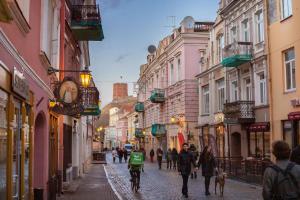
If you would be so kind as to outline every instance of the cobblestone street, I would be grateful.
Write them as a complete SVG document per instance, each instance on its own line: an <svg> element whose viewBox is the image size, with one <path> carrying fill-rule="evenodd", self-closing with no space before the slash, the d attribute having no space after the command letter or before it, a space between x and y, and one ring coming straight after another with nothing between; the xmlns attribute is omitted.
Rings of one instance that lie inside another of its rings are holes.
<svg viewBox="0 0 300 200"><path fill-rule="evenodd" d="M123 199L130 199L157 200L161 199L166 200L171 200L182 199L181 190L182 180L177 171L170 171L166 170L166 164L163 162L163 169L159 171L156 163L145 162L145 172L141 174L141 187L138 193L134 193L131 191L129 179L131 178L127 168L127 163L118 164L118 163L113 164L110 155L107 155L108 164L104 167L112 184L115 189ZM223 198L214 194L214 180L213 178L210 190L212 195L207 198L204 194L204 179L200 176L198 171L198 179L189 179L189 199L217 199L240 200L252 200L261 199L261 189L262 188L232 180L227 179Z"/></svg>

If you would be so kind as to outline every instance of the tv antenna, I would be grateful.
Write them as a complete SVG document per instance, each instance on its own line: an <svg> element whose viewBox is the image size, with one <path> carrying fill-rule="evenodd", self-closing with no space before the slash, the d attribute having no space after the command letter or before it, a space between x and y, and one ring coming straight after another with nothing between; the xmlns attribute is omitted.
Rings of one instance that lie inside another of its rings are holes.
<svg viewBox="0 0 300 200"><path fill-rule="evenodd" d="M171 20L171 21L170 25L165 26L163 27L175 29L176 27L176 16L167 16L167 20Z"/></svg>

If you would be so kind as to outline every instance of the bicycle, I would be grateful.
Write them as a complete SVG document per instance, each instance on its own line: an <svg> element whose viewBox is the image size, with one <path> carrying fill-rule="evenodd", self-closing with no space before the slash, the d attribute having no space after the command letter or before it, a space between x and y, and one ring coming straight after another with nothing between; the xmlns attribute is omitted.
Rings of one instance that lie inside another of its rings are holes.
<svg viewBox="0 0 300 200"><path fill-rule="evenodd" d="M132 191L137 192L138 192L140 181L138 177L138 175L136 171L133 171L132 176L133 174L132 179L131 185Z"/></svg>

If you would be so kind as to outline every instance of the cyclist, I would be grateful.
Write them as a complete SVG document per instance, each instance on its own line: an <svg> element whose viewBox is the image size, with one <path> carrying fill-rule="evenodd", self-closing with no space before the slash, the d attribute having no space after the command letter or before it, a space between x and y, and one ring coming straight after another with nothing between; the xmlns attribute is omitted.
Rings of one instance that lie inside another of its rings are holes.
<svg viewBox="0 0 300 200"><path fill-rule="evenodd" d="M138 150L134 150L130 155L129 161L128 163L128 167L131 177L130 181L132 182L133 180L134 173L135 173L138 179L138 188L140 187L139 182L140 184L140 175L141 169L143 165L144 159L143 160L143 155L142 153L137 151Z"/></svg>

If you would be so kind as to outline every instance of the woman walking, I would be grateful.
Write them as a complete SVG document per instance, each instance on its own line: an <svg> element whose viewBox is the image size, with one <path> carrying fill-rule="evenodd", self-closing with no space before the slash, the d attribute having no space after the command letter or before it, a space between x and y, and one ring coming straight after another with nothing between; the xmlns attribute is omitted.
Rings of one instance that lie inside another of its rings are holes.
<svg viewBox="0 0 300 200"><path fill-rule="evenodd" d="M177 152L176 148L173 148L172 153L172 159L173 165L173 169L176 170L178 156L178 152Z"/></svg>
<svg viewBox="0 0 300 200"><path fill-rule="evenodd" d="M200 156L199 163L198 161L198 166L199 168L202 164L202 176L206 177L205 178L205 196L210 195L209 188L210 184L210 180L214 173L214 169L216 168L216 164L215 157L214 157L210 146L205 146L204 150L203 151Z"/></svg>

